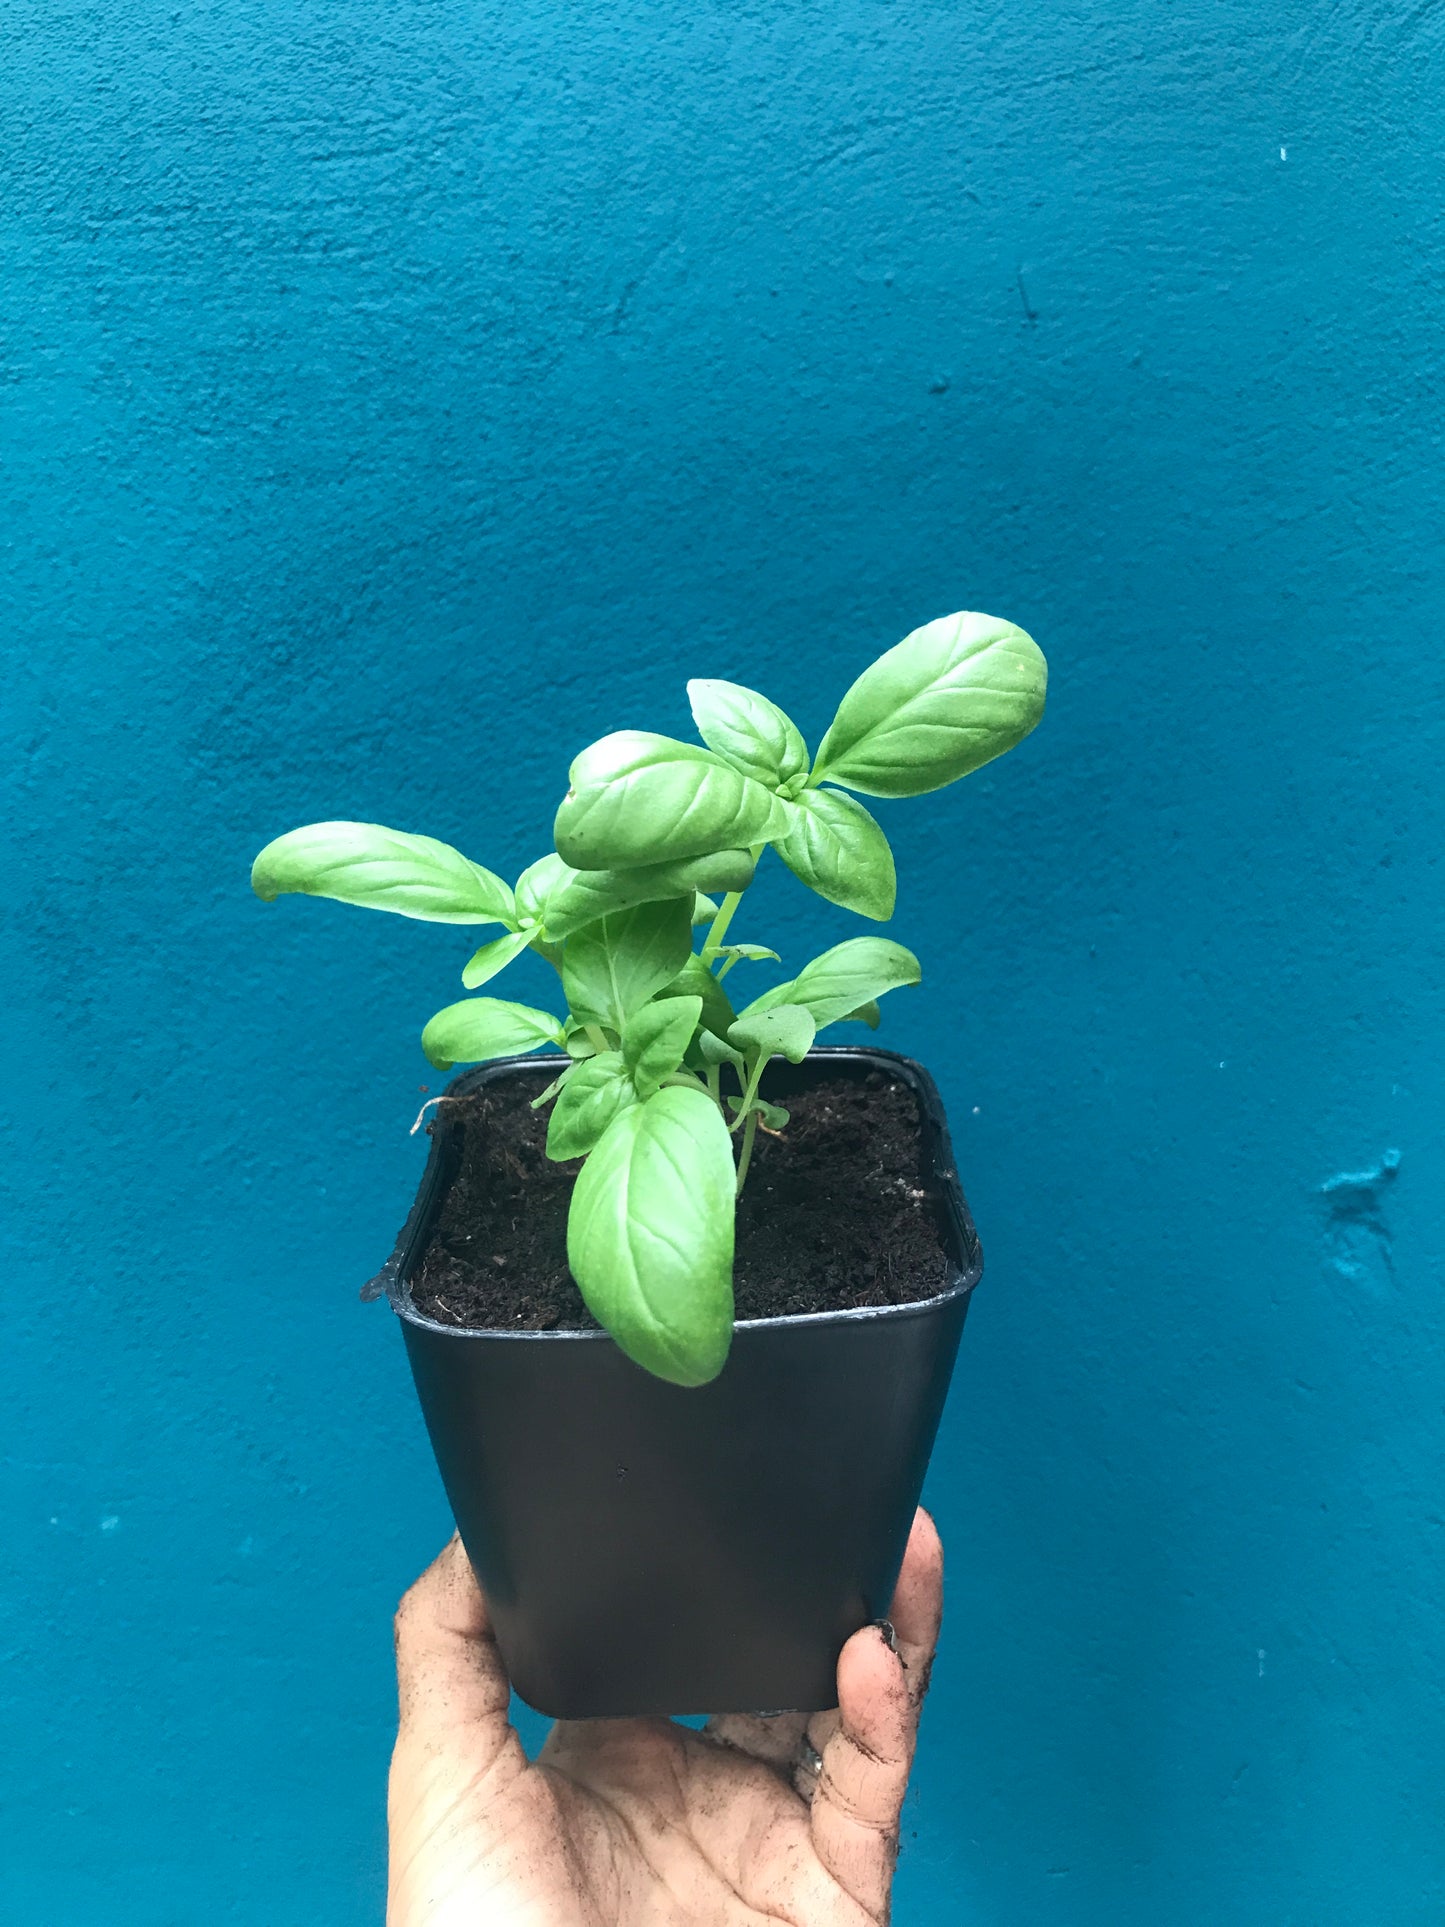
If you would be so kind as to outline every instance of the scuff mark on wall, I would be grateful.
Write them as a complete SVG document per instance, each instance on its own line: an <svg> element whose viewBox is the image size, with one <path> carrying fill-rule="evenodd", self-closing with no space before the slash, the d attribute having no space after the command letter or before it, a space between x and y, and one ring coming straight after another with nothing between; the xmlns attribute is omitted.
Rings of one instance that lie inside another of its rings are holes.
<svg viewBox="0 0 1445 1927"><path fill-rule="evenodd" d="M1350 1283L1371 1285L1378 1289L1394 1281L1392 1237L1384 1212L1385 1198L1398 1173L1402 1155L1397 1148L1386 1149L1376 1165L1365 1170L1339 1172L1318 1187L1319 1194L1327 1201L1328 1214L1325 1231L1327 1261L1331 1269Z"/></svg>

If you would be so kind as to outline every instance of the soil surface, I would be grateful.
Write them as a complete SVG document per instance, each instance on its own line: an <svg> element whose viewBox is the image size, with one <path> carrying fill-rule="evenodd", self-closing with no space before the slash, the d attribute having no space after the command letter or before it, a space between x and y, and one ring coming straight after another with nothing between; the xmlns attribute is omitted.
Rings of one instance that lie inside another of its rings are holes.
<svg viewBox="0 0 1445 1927"><path fill-rule="evenodd" d="M943 1288L947 1269L932 1198L921 1176L921 1138L917 1101L907 1086L874 1071L864 1079L834 1078L785 1099L792 1121L778 1137L759 1131L737 1221L735 1272L736 1316L742 1319L901 1303L931 1296ZM547 1114L529 1108L537 1085L516 1080L447 1104L448 1122L463 1129L461 1161L411 1285L414 1304L426 1316L463 1327L524 1330L596 1329L566 1266L566 1214L579 1163L555 1164L544 1156Z"/></svg>

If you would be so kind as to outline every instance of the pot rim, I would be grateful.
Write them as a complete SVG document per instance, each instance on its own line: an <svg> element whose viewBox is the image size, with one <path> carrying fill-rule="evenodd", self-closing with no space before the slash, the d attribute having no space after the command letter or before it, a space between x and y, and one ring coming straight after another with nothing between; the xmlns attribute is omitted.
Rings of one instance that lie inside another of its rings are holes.
<svg viewBox="0 0 1445 1927"><path fill-rule="evenodd" d="M971 1294L983 1272L982 1250L958 1181L942 1101L932 1077L922 1065L903 1054L862 1045L815 1046L804 1060L863 1061L885 1068L913 1089L943 1155L933 1176L948 1214L961 1228L974 1256L966 1267L946 1252L946 1260L952 1279L945 1289L929 1297L893 1305L867 1306L735 1320L734 1332L868 1323L932 1315L948 1303ZM422 1250L422 1233L429 1220L442 1182L441 1166L447 1150L441 1134L434 1134L416 1198L390 1258L380 1273L361 1290L364 1301L385 1296L396 1315L417 1328L452 1338L528 1342L614 1342L605 1328L526 1330L445 1324L419 1312L411 1297L410 1273ZM492 1060L463 1073L449 1085L443 1097L469 1096L501 1072L568 1062L562 1054L533 1052Z"/></svg>

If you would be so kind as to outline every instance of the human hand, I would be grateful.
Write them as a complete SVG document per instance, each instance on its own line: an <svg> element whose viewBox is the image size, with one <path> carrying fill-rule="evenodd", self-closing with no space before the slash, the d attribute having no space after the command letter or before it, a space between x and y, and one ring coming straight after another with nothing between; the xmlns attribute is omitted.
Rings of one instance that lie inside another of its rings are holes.
<svg viewBox="0 0 1445 1927"><path fill-rule="evenodd" d="M846 1643L838 1663L838 1710L821 1715L719 1716L701 1733L660 1718L557 1722L534 1763L508 1720L509 1687L481 1593L459 1541L454 1539L404 1597L396 1621L400 1721L389 1787L390 1868L387 1927L780 1927L877 1927L887 1921L900 1814L941 1614L942 1552L933 1523L918 1511L890 1611L896 1651L878 1626L865 1627Z"/></svg>

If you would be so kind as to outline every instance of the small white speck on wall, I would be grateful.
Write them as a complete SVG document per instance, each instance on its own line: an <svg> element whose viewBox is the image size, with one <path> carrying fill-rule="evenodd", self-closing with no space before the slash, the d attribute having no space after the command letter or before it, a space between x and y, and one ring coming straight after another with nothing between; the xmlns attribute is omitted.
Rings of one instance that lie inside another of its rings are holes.
<svg viewBox="0 0 1445 1927"><path fill-rule="evenodd" d="M100 1522L100 1530L104 1533L111 1533L118 1529L120 1522L119 1515L110 1515L103 1518Z"/></svg>
<svg viewBox="0 0 1445 1927"><path fill-rule="evenodd" d="M1287 149L1282 145L1279 150L1279 157L1281 161L1285 161L1287 158Z"/></svg>
<svg viewBox="0 0 1445 1927"><path fill-rule="evenodd" d="M1258 1677L1262 1679L1265 1673L1265 1665L1266 1653L1264 1649L1257 1649L1258 1673Z"/></svg>

